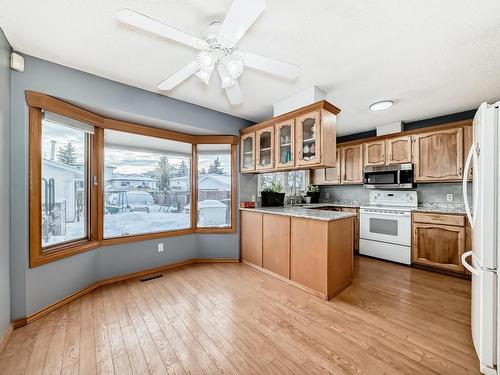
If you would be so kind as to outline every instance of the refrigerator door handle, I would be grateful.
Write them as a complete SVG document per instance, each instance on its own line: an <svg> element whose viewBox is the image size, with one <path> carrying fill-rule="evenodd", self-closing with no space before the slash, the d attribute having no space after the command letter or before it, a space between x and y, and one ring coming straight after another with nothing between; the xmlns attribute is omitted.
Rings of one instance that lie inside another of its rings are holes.
<svg viewBox="0 0 500 375"><path fill-rule="evenodd" d="M472 251L468 251L464 253L463 253L461 257L461 261L464 267L473 274L475 275L479 275L479 271L467 262L466 258L472 255L473 252Z"/></svg>
<svg viewBox="0 0 500 375"><path fill-rule="evenodd" d="M471 213L469 204L468 195L468 177L470 166L471 161L474 160L474 169L477 174L477 156L476 151L474 143L470 148L464 167L463 176L462 180L463 186L462 186L465 209L466 213L472 229L474 229L475 220L477 207L477 202L475 201L473 202L474 206L474 211L475 212Z"/></svg>

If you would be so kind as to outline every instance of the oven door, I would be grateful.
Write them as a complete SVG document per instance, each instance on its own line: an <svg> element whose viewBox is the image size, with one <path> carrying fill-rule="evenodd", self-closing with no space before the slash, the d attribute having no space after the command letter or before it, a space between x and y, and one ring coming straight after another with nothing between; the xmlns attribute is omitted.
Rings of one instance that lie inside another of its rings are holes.
<svg viewBox="0 0 500 375"><path fill-rule="evenodd" d="M411 221L410 212L406 211L396 211L388 210L388 211L372 209L360 209L360 238L369 240L378 241L407 246L411 246Z"/></svg>

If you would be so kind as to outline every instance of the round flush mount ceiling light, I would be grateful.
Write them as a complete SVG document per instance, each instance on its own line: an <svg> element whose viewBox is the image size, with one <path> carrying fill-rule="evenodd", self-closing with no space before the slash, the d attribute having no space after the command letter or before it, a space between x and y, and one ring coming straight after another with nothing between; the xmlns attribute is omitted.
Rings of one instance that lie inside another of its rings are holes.
<svg viewBox="0 0 500 375"><path fill-rule="evenodd" d="M369 109L372 111L381 111L389 108L393 106L394 104L395 103L391 100L384 100L373 103L369 107Z"/></svg>

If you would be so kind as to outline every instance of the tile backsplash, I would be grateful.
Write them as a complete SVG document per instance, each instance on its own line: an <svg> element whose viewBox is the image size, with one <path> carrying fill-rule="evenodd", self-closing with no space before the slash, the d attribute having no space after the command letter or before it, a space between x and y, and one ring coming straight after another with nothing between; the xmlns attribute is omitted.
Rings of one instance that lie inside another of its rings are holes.
<svg viewBox="0 0 500 375"><path fill-rule="evenodd" d="M419 203L423 204L430 203L445 203L460 204L464 203L462 193L462 184L459 182L451 183L434 183L418 184L416 189L418 196ZM333 186L320 186L321 202L346 201L350 201L367 202L370 189L366 189L361 185L335 185ZM251 200L253 194L257 197L257 183L258 179L256 174L240 174L239 189L240 200ZM472 202L471 193L473 188L469 182L469 201ZM447 199L447 194L453 194L453 201L448 203ZM329 197L325 198L328 193Z"/></svg>
<svg viewBox="0 0 500 375"><path fill-rule="evenodd" d="M453 203L454 204L463 203L462 187L462 183L428 183L426 184L418 184L416 188L419 203ZM346 201L352 201L367 202L370 189L366 189L361 185L337 185L335 186L323 186L320 188L321 192L321 202ZM448 202L447 200L447 194L453 194L453 202ZM471 201L471 184L469 184L469 201Z"/></svg>

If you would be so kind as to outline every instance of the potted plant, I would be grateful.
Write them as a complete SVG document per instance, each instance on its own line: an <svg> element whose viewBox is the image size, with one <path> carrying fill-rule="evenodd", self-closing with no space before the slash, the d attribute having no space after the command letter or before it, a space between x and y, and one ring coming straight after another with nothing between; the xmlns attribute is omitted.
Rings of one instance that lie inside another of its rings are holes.
<svg viewBox="0 0 500 375"><path fill-rule="evenodd" d="M283 191L283 186L278 181L273 181L270 185L261 190L262 205L263 207L272 206L283 206L284 204L285 193Z"/></svg>
<svg viewBox="0 0 500 375"><path fill-rule="evenodd" d="M313 185L309 185L308 187L307 196L311 197L311 203L319 203L320 195L320 190L319 186Z"/></svg>

